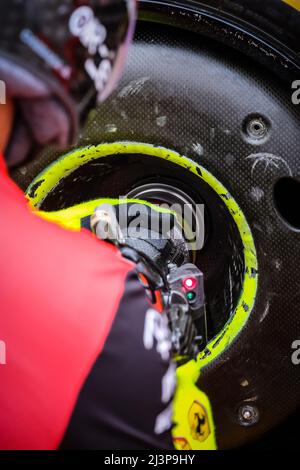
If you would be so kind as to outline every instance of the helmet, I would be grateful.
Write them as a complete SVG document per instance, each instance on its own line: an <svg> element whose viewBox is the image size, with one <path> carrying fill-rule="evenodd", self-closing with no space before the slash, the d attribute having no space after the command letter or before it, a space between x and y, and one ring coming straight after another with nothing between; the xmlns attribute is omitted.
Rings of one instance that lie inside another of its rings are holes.
<svg viewBox="0 0 300 470"><path fill-rule="evenodd" d="M12 82L17 84L13 91L13 97L18 96L21 76L30 73L31 83L28 79L24 97L40 96L40 84L46 85L48 91L64 108L72 123L70 127L71 139L76 133L76 123L79 111L84 109L84 103L96 95L100 102L105 100L114 88L121 75L129 44L133 36L136 16L136 0L0 0L0 77L9 87Z"/></svg>

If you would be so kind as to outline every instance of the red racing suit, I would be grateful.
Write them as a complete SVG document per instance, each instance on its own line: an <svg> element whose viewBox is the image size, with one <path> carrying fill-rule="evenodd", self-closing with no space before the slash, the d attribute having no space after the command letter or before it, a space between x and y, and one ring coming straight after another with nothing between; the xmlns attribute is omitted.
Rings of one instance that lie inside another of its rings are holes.
<svg viewBox="0 0 300 470"><path fill-rule="evenodd" d="M155 449L172 449L170 426L172 414L172 395L174 387L174 367L170 360L169 350L170 344L165 318L149 306L144 290L138 280L133 264L123 259L116 248L98 240L87 231L69 232L32 214L22 193L8 177L3 159L0 159L0 340L6 355L0 366L0 449Z"/></svg>

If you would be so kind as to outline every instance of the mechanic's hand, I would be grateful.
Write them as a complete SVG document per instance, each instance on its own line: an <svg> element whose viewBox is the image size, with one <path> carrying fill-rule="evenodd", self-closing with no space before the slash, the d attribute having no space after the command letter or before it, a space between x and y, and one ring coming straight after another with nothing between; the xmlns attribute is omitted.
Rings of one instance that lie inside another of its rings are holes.
<svg viewBox="0 0 300 470"><path fill-rule="evenodd" d="M172 263L178 266L188 261L189 255L186 243L180 226L174 212L149 203L137 200L123 201L121 200L119 204L106 202L96 208L92 221L94 227L94 231L99 239L111 241L117 244L126 246L131 248L146 258L158 267L164 270L168 264Z"/></svg>
<svg viewBox="0 0 300 470"><path fill-rule="evenodd" d="M60 148L65 148L72 141L76 131L77 125L76 121L77 117L73 115L66 103L63 103L54 85L41 80L30 72L5 56L0 56L0 78L5 82L7 95L14 100L16 108L14 125L5 154L7 163L10 167L21 164L26 158L43 146L50 144L54 144Z"/></svg>

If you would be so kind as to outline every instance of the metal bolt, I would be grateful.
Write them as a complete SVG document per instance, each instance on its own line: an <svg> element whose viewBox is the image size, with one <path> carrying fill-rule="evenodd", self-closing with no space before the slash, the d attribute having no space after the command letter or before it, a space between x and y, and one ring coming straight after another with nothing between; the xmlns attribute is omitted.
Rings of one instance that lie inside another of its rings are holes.
<svg viewBox="0 0 300 470"><path fill-rule="evenodd" d="M265 138L268 132L269 125L268 124L264 118L260 116L256 116L258 117L252 117L247 120L246 125L246 132L250 138L258 140L258 139L262 139Z"/></svg>
<svg viewBox="0 0 300 470"><path fill-rule="evenodd" d="M242 426L251 426L256 424L259 420L259 412L257 407L252 405L244 405L239 408L238 412L238 416L239 422Z"/></svg>

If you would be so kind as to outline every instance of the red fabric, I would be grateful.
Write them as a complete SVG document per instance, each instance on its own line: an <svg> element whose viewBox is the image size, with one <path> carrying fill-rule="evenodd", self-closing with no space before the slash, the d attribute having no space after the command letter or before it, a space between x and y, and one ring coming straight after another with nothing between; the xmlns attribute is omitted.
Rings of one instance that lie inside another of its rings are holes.
<svg viewBox="0 0 300 470"><path fill-rule="evenodd" d="M81 387L91 367L102 348L111 326L123 292L125 278L132 265L122 258L113 246L97 241L89 232L75 233L66 231L31 214L27 207L23 194L8 177L1 162L0 172L0 339L6 343L7 365L0 365L0 449L56 449L63 436Z"/></svg>

